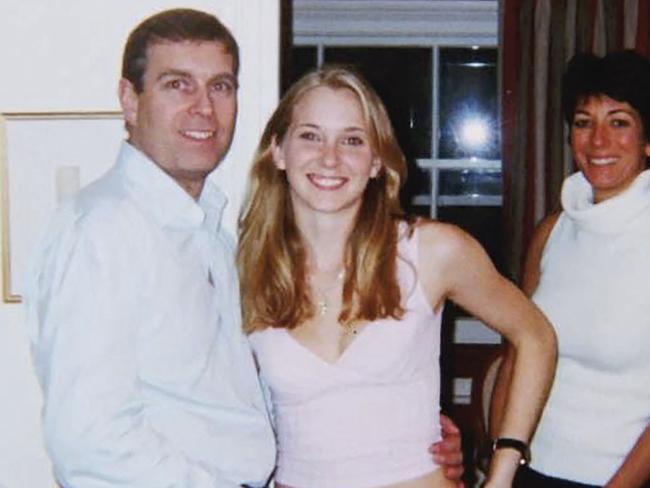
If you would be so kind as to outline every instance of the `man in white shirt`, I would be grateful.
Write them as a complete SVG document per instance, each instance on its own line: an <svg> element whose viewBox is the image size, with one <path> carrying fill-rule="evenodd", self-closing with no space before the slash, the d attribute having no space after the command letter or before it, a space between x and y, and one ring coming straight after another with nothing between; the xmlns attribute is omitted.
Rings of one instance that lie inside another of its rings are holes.
<svg viewBox="0 0 650 488"><path fill-rule="evenodd" d="M232 140L237 108L238 45L227 28L214 17L191 9L164 11L144 21L130 35L125 48L119 94L129 135L111 171L59 208L37 254L26 296L27 312L36 370L44 392L44 436L58 482L64 487L187 488L261 486L266 484L276 461L274 439L249 347L241 330L237 274L234 262L234 241L219 225L226 198L206 179L226 153ZM458 439L448 447L451 468L458 477Z"/></svg>

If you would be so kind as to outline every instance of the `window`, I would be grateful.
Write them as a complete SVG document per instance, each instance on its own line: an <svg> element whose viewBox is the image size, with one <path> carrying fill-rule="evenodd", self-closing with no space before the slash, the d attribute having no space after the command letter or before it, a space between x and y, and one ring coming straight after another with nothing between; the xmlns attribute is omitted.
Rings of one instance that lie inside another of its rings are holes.
<svg viewBox="0 0 650 488"><path fill-rule="evenodd" d="M485 48L475 47L442 47L439 51L440 68L439 73L439 117L438 158L443 159L465 159L469 158L498 159L500 154L497 109L496 49L492 47Z"/></svg>

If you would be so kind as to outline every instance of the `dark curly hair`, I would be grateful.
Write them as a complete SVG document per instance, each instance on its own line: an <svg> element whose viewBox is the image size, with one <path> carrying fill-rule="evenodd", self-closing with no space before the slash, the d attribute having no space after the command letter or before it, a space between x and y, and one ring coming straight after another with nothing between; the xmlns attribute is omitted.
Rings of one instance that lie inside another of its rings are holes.
<svg viewBox="0 0 650 488"><path fill-rule="evenodd" d="M650 60L633 50L623 50L610 53L602 57L581 53L575 55L569 62L563 78L562 97L562 104L565 120L571 126L577 105L586 99L593 96L605 95L620 102L626 102L640 114L646 141L650 141Z"/></svg>

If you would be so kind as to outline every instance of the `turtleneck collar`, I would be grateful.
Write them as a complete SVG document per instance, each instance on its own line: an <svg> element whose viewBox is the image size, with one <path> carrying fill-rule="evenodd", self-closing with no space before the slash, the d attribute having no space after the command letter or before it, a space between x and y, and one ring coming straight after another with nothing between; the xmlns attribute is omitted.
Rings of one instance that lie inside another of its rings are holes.
<svg viewBox="0 0 650 488"><path fill-rule="evenodd" d="M597 204L593 203L593 189L582 173L578 172L568 177L563 184L561 195L562 208L579 226L594 232L604 234L616 234L623 231L645 210L650 206L650 169L641 172L627 189L621 193Z"/></svg>

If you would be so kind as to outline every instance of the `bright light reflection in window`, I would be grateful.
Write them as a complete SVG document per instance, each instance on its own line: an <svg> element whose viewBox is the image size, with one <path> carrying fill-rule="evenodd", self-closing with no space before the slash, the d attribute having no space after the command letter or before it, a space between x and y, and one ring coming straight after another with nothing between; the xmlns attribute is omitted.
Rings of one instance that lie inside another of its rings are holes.
<svg viewBox="0 0 650 488"><path fill-rule="evenodd" d="M489 135L489 124L484 119L478 118L470 118L464 120L461 125L460 136L461 145L467 150L477 150L483 148L488 143Z"/></svg>

